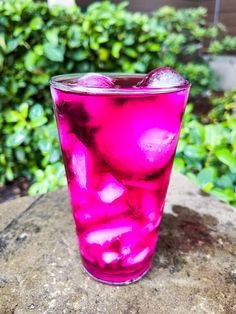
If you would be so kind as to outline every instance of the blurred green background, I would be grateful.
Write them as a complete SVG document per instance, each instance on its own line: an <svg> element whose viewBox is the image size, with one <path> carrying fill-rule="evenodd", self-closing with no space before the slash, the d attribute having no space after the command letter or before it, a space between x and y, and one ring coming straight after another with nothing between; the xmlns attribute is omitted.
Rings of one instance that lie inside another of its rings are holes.
<svg viewBox="0 0 236 314"><path fill-rule="evenodd" d="M67 8L53 7L49 9L46 2L33 2L29 0L7 1L0 0L0 72L1 76L0 89L0 185L4 186L22 176L31 184L28 192L32 195L52 191L66 183L49 90L49 80L52 75L74 72L88 72L92 71L109 72L138 72L145 73L154 68L165 65L173 67L192 83L190 101L185 116L175 161L175 169L185 174L200 186L203 191L208 192L231 204L236 206L236 117L235 112L236 90L230 91L224 94L219 92L218 79L209 66L211 56L236 50L236 37L229 36L222 25L207 27L206 22L206 9L201 7L194 9L176 9L172 7L163 7L150 15L134 12L130 12L126 9L127 3L113 4L109 2L94 2L83 13L78 6Z"/></svg>

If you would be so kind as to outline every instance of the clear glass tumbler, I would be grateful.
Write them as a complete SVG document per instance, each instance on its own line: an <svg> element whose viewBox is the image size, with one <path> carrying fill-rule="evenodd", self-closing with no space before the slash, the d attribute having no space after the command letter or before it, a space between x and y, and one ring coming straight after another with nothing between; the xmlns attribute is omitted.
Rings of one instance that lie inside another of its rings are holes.
<svg viewBox="0 0 236 314"><path fill-rule="evenodd" d="M91 276L102 282L116 285L130 283L143 277L150 269L158 237L159 228L163 212L164 203L168 186L182 120L190 88L190 84L168 88L134 88L124 87L134 85L143 78L143 75L117 74L108 75L122 84L123 88L88 88L77 86L76 81L82 75L76 74L55 76L51 80L51 91L67 178L74 219L83 266Z"/></svg>

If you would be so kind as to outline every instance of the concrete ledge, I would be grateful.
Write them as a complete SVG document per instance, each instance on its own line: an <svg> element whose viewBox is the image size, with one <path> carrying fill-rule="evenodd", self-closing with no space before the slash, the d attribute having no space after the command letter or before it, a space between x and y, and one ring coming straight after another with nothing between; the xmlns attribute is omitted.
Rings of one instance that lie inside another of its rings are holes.
<svg viewBox="0 0 236 314"><path fill-rule="evenodd" d="M221 90L228 91L234 88L236 88L236 56L232 55L220 55L218 56L206 56L208 57L205 57L210 59L210 67L219 78L219 85Z"/></svg>
<svg viewBox="0 0 236 314"><path fill-rule="evenodd" d="M143 313L147 314L196 313L236 313L235 293L236 279L236 210L212 197L203 194L187 179L181 175L174 173L169 191L153 268L144 279L135 284L121 287L115 287L103 285L94 281L82 270L75 236L71 212L66 189L49 194L37 199L26 198L27 206L20 214L16 214L4 221L0 233L0 314L14 313L18 314L37 313L74 313L93 314L97 313L116 314L130 314ZM1 218L6 216L10 211L14 209L18 201L12 201L0 205Z"/></svg>

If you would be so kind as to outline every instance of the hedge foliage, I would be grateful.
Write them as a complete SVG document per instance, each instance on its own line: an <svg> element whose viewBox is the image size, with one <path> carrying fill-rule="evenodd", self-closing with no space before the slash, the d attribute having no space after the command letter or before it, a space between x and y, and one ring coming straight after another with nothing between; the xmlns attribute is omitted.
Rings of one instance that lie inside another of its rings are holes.
<svg viewBox="0 0 236 314"><path fill-rule="evenodd" d="M11 181L20 176L24 176L35 181L30 190L31 194L53 190L57 187L65 184L64 172L61 159L48 84L49 78L53 75L71 72L86 72L90 71L111 72L146 72L158 66L167 65L172 66L193 83L191 94L193 98L217 89L217 79L210 70L208 62L203 56L203 45L212 54L236 48L236 38L227 36L222 25L218 27L206 27L206 12L205 8L175 10L171 7L163 7L150 16L140 13L132 13L126 10L126 3L112 4L106 1L94 3L83 13L78 6L68 9L57 7L49 9L46 2L33 2L29 0L0 0L0 73L1 77L0 90L0 137L1 141L0 150L0 185ZM196 161L194 157L179 170L184 172L201 171L200 167L195 168ZM184 140L192 146L192 135L184 134ZM205 166L203 158L199 161ZM195 121L195 117L191 115L191 119ZM181 159L185 162L185 155Z"/></svg>
<svg viewBox="0 0 236 314"><path fill-rule="evenodd" d="M236 107L236 90L230 92L226 92L224 96L220 97L213 97L212 102L212 108L209 113L205 116L198 117L192 113L192 104L187 105L187 111L184 117L183 125L175 159L175 166L176 170L185 174L198 185L202 188L202 190L215 196L224 201L236 206L236 116L234 111Z"/></svg>

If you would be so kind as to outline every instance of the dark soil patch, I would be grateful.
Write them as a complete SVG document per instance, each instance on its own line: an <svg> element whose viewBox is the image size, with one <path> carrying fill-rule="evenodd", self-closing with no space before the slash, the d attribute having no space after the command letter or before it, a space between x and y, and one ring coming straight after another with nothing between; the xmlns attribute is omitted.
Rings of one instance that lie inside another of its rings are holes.
<svg viewBox="0 0 236 314"><path fill-rule="evenodd" d="M193 103L193 113L197 115L198 116L207 115L212 108L213 110L212 99L212 98L217 97L222 97L224 96L224 92L222 91L216 91L218 92L214 92L212 96L208 97L206 96L198 97L194 97L189 101Z"/></svg>
<svg viewBox="0 0 236 314"><path fill-rule="evenodd" d="M0 203L4 202L5 201L11 200L21 196L26 196L27 194L28 189L31 184L31 181L23 177L20 177L18 178L12 182L2 187L0 187Z"/></svg>

